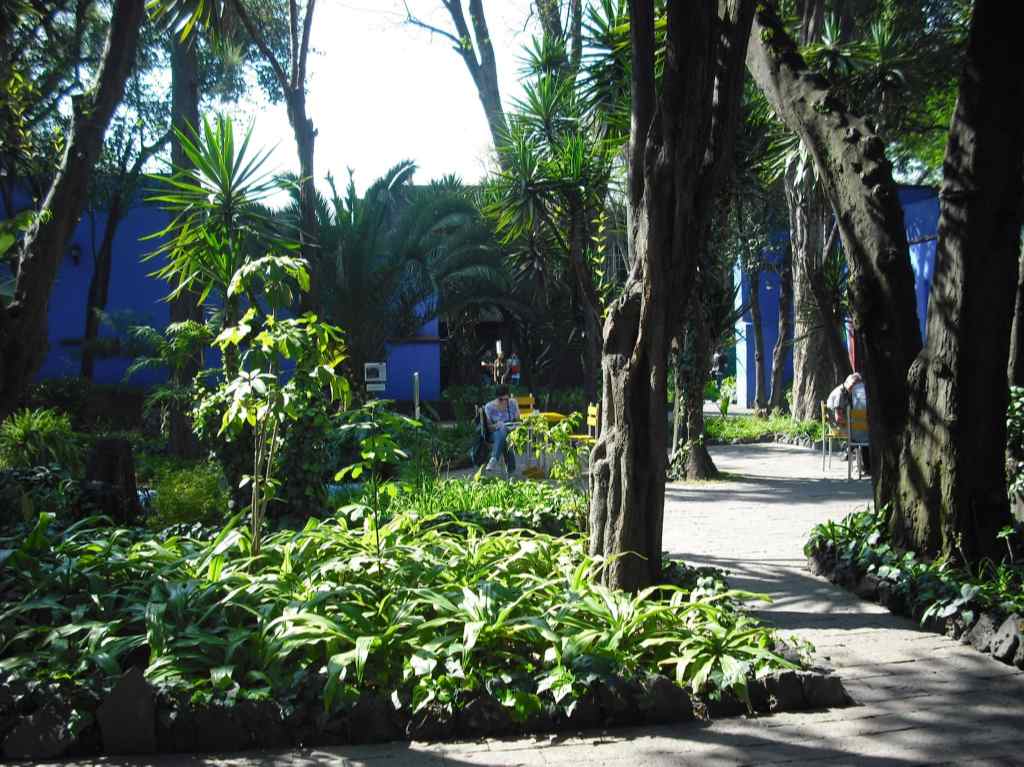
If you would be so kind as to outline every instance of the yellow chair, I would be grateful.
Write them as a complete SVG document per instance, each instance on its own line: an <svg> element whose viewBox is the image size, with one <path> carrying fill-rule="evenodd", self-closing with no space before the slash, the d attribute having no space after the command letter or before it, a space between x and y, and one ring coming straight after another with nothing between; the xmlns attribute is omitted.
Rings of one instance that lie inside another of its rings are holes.
<svg viewBox="0 0 1024 767"><path fill-rule="evenodd" d="M822 471L826 470L826 455L830 469L834 441L845 442L848 448L847 468L848 472L848 480L852 479L852 461L857 460L858 480L863 476L862 466L855 448L869 447L869 443L866 437L862 439L855 439L853 435L868 435L867 409L846 408L846 426L836 426L829 421L827 403L821 402L822 429L823 438L822 443Z"/></svg>
<svg viewBox="0 0 1024 767"><path fill-rule="evenodd" d="M592 447L596 443L599 431L599 406L593 403L588 405L586 421L587 429L587 434L571 435L571 439L578 443Z"/></svg>
<svg viewBox="0 0 1024 767"><path fill-rule="evenodd" d="M533 394L527 394L525 395L519 395L515 397L516 402L519 410L520 416L524 417L533 413L535 406L535 400Z"/></svg>

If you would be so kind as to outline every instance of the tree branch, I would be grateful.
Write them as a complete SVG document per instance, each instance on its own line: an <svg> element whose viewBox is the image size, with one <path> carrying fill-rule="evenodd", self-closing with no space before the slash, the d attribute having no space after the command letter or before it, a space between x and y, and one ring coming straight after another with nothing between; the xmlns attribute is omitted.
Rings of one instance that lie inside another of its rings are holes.
<svg viewBox="0 0 1024 767"><path fill-rule="evenodd" d="M304 87L306 76L308 55L312 21L314 13L316 0L307 0L306 14L304 19L302 37L300 47L298 73L296 81L296 87L300 88Z"/></svg>
<svg viewBox="0 0 1024 767"><path fill-rule="evenodd" d="M230 0L250 38L267 60L286 95L292 88L289 78L262 36L256 28L251 18L240 0Z"/></svg>
<svg viewBox="0 0 1024 767"><path fill-rule="evenodd" d="M453 43L461 55L462 43L458 38L447 31L424 22L412 15L407 3L404 3L407 16L406 23L426 30L432 33L445 37Z"/></svg>

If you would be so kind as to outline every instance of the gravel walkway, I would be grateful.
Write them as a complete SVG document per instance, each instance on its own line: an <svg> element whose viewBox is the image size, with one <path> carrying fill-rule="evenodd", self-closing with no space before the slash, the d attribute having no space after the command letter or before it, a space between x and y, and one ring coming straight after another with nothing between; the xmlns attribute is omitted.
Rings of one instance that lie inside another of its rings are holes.
<svg viewBox="0 0 1024 767"><path fill-rule="evenodd" d="M870 494L868 480L846 482L844 463L836 462L827 476L821 473L820 456L804 448L760 445L717 447L712 453L720 469L733 475L728 481L668 486L664 546L675 557L728 570L733 586L772 595L775 601L760 612L766 620L815 644L819 658L834 666L859 705L844 709L592 734L586 737L548 737L455 744L401 744L215 758L164 757L105 763L163 765L427 765L711 765L788 764L811 765L1024 764L1024 674L948 639L921 631L911 622L894 616L876 604L863 602L807 572L801 548L811 526L864 505Z"/></svg>

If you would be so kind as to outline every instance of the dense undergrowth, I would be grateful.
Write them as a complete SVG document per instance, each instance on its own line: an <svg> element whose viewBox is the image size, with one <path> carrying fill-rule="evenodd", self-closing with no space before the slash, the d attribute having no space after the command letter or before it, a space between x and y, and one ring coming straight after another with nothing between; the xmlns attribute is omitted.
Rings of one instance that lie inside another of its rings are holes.
<svg viewBox="0 0 1024 767"><path fill-rule="evenodd" d="M987 558L977 563L967 564L944 558L925 562L912 552L896 550L887 539L886 513L870 508L852 513L839 522L825 522L814 527L804 549L806 555L830 558L838 566L873 575L888 584L893 605L923 621L933 617L942 619L961 613L969 623L980 610L1005 615L1024 612L1024 561L1012 542L1020 536L1010 527L999 534L1007 543L1007 555L999 563Z"/></svg>
<svg viewBox="0 0 1024 767"><path fill-rule="evenodd" d="M57 682L98 698L129 665L141 663L150 682L200 701L274 700L286 706L314 684L326 712L349 708L367 691L387 696L396 708L456 707L473 695L489 694L520 720L546 705L567 709L595 683L661 671L710 696L730 688L743 698L748 677L792 665L776 652L775 635L738 610L736 600L749 595L726 590L721 581L683 569L685 585L660 587L632 595L605 589L594 577L603 563L586 555L583 540L512 529L490 533L445 513L423 513L411 502L378 529L335 517L265 536L259 555L254 557L249 530L237 518L208 540L175 535L160 539L141 529L117 529L101 518L88 518L58 533L44 514L30 534L2 541L0 580L5 606L0 615L0 669L9 679Z"/></svg>

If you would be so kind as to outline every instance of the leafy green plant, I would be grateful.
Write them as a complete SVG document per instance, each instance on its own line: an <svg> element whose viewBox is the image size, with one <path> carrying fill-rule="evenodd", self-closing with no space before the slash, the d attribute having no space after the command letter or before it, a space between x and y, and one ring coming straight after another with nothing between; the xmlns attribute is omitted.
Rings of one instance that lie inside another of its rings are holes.
<svg viewBox="0 0 1024 767"><path fill-rule="evenodd" d="M0 424L0 468L26 468L54 464L59 465L74 473L81 469L82 459L82 447L77 435L73 432L69 416L54 410L44 409L25 409L15 412Z"/></svg>
<svg viewBox="0 0 1024 767"><path fill-rule="evenodd" d="M736 383L735 378L730 376L724 379L719 387L717 404L723 419L724 420L727 415L736 392Z"/></svg>
<svg viewBox="0 0 1024 767"><path fill-rule="evenodd" d="M853 567L857 572L872 573L891 583L896 593L906 599L909 608L924 621L933 617L941 619L960 614L969 622L977 610L991 610L1006 614L1024 610L1024 566L1010 556L997 563L986 559L972 565L959 564L948 559L921 561L911 552L898 551L888 540L886 512L869 508L849 515L840 522L829 521L816 526L812 531L804 549L807 555L825 554L834 557L837 563ZM1013 535L1012 529L1005 537Z"/></svg>
<svg viewBox="0 0 1024 767"><path fill-rule="evenodd" d="M200 702L274 698L284 704L296 703L310 685L327 712L350 708L363 692L382 693L407 713L434 705L453 711L480 695L491 695L519 718L546 704L566 711L596 683L608 684L675 665L679 682L713 695L720 685L741 686L740 664L753 675L793 665L774 652L775 633L736 612L735 605L750 595L718 588L668 586L631 595L606 589L595 577L606 562L585 556L585 541L517 530L489 533L445 514L401 513L380 524L374 533L339 516L268 535L257 551L251 530L237 514L218 534L205 540L176 534L157 540L144 531L112 528L105 520L90 517L58 533L45 514L28 534L0 541L0 590L12 596L0 611L0 671L25 681L63 679L96 695L115 681L137 648L148 648L147 678L161 690L179 692Z"/></svg>
<svg viewBox="0 0 1024 767"><path fill-rule="evenodd" d="M147 520L147 525L154 529L162 529L173 525L201 523L219 525L226 519L229 499L226 482L219 465L208 462L198 462L191 466L162 472L151 485L155 493L152 503L153 513Z"/></svg>
<svg viewBox="0 0 1024 767"><path fill-rule="evenodd" d="M766 438L773 438L781 435L792 438L803 437L813 442L821 439L821 425L819 421L796 421L787 415L775 414L765 417L739 414L728 418L708 419L705 425L706 438L715 442L754 441Z"/></svg>
<svg viewBox="0 0 1024 767"><path fill-rule="evenodd" d="M344 357L341 329L319 321L315 315L308 314L296 319L279 320L272 314L259 319L256 310L249 309L238 325L226 328L215 341L223 351L245 345L237 376L224 382L214 396L225 404L219 434L237 437L244 430L251 428L254 440L252 470L243 477L239 486L250 489L250 519L254 551L258 554L261 543L262 528L268 507L281 484L276 456L286 431L308 414L311 401L315 400L320 407L340 399L344 405L349 390L347 381L335 372ZM286 362L294 367L286 374L283 369Z"/></svg>

